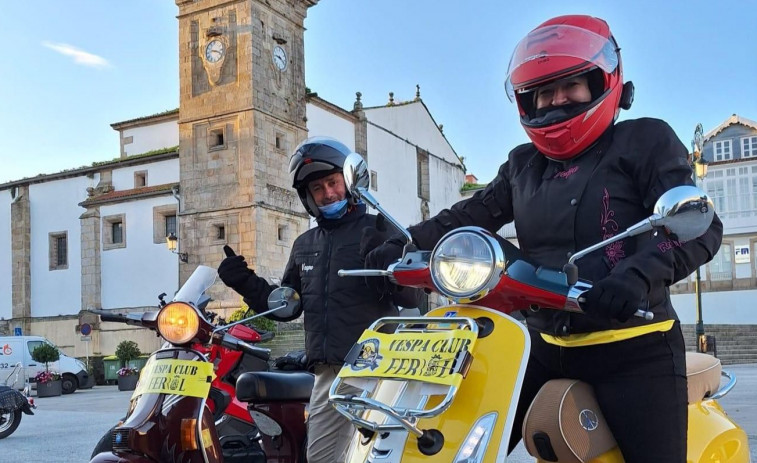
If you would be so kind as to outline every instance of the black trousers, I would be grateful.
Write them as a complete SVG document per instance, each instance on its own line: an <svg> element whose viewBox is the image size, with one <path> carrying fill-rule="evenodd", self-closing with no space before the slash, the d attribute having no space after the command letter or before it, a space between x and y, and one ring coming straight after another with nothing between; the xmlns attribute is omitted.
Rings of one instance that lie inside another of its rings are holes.
<svg viewBox="0 0 757 463"><path fill-rule="evenodd" d="M515 418L510 443L510 451L520 442L524 416L531 402L543 384L551 379L564 378L579 379L593 386L598 402L622 453L626 463L645 462L686 463L687 390L684 342L679 323L677 321L670 331L652 333L623 341L592 346L564 348L546 343L537 332L531 331L532 348Z"/></svg>

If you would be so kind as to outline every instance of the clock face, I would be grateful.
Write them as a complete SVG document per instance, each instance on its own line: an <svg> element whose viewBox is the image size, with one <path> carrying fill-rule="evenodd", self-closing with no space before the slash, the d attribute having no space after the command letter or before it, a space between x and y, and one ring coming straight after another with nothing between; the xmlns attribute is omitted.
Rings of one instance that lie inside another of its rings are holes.
<svg viewBox="0 0 757 463"><path fill-rule="evenodd" d="M287 64L287 58L286 51L282 47L278 45L274 47L272 56L273 62L278 69L282 71L286 70Z"/></svg>
<svg viewBox="0 0 757 463"><path fill-rule="evenodd" d="M215 39L207 43L205 50L205 59L211 63L215 63L219 61L224 57L225 51L225 46L223 42L219 40Z"/></svg>

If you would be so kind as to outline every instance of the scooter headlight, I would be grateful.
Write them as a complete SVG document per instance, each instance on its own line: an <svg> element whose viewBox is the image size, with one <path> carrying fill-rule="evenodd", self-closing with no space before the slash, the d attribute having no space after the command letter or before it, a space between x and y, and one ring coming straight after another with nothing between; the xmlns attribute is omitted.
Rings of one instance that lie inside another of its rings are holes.
<svg viewBox="0 0 757 463"><path fill-rule="evenodd" d="M179 302L173 302L162 308L158 315L157 320L158 329L161 335L167 341L173 344L178 345L186 344L195 337L199 329L199 315L193 307L185 303Z"/></svg>
<svg viewBox="0 0 757 463"><path fill-rule="evenodd" d="M459 302L474 301L484 296L495 286L504 267L504 258L501 246L489 232L479 227L463 227L447 234L437 245L432 254L430 267L432 280L442 294Z"/></svg>

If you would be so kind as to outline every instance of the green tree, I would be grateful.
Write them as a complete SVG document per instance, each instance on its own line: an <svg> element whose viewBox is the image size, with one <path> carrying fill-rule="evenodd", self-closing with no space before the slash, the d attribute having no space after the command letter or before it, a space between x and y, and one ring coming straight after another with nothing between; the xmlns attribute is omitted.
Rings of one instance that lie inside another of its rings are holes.
<svg viewBox="0 0 757 463"><path fill-rule="evenodd" d="M34 360L41 363L45 364L46 371L49 372L48 363L58 361L60 357L60 353L56 347L44 342L33 350L31 355Z"/></svg>

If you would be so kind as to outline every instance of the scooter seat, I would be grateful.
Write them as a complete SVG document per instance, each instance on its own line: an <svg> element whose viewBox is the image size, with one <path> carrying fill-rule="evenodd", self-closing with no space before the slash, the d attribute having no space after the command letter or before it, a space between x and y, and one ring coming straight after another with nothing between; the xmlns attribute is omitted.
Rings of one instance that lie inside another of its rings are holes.
<svg viewBox="0 0 757 463"><path fill-rule="evenodd" d="M236 383L236 397L243 402L301 401L309 401L314 383L314 377L311 373L303 372L292 372L288 373L258 371L254 372L246 372L240 375Z"/></svg>
<svg viewBox="0 0 757 463"><path fill-rule="evenodd" d="M693 403L698 402L714 394L720 388L721 372L721 364L720 360L713 356L701 353L686 352L686 372L688 383L688 403Z"/></svg>

